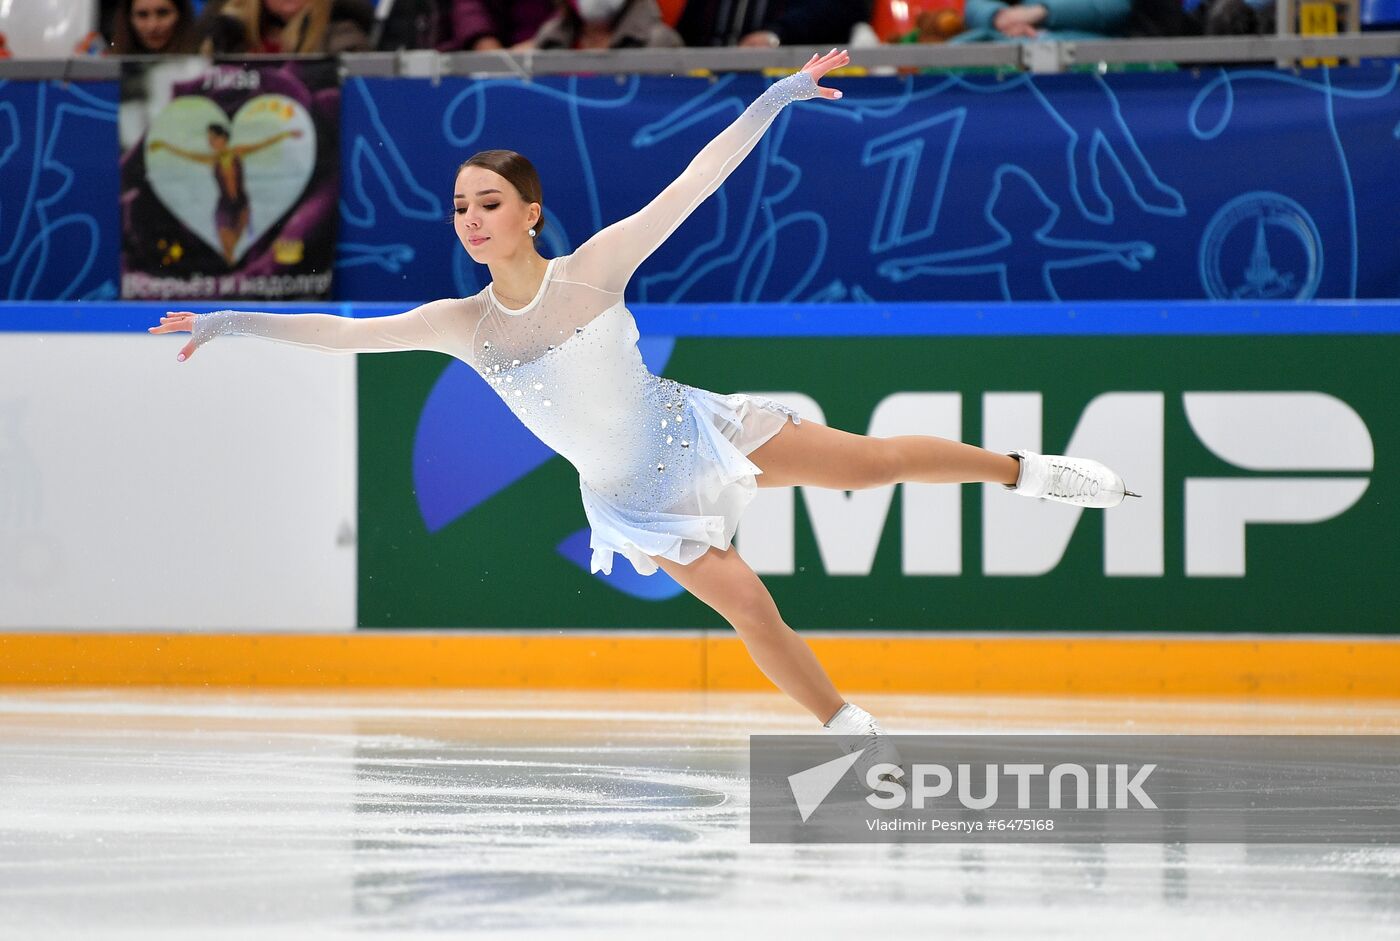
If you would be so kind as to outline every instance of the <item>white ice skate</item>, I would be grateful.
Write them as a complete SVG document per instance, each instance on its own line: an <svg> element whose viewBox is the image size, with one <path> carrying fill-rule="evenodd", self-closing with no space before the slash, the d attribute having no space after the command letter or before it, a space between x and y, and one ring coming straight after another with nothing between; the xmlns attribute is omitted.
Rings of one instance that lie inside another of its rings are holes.
<svg viewBox="0 0 1400 941"><path fill-rule="evenodd" d="M1019 495L1084 507L1109 508L1119 505L1127 496L1138 497L1142 496L1127 490L1121 477L1103 464L1093 460L1054 455L1043 455L1027 450L1017 450L1009 454L1019 459L1019 475L1016 485L1002 485Z"/></svg>
<svg viewBox="0 0 1400 941"><path fill-rule="evenodd" d="M859 780L866 783L868 770L875 765L887 762L900 767L898 774L884 773L880 777L886 780L896 780L904 777L902 757L874 717L864 710L850 703L845 703L824 727L834 734L843 737L840 746L847 754L864 749L854 766Z"/></svg>

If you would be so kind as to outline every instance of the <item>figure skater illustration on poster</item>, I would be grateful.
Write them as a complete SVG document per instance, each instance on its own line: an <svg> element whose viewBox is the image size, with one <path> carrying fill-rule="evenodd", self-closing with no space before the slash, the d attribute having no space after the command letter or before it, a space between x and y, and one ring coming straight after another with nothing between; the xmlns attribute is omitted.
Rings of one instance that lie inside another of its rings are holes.
<svg viewBox="0 0 1400 941"><path fill-rule="evenodd" d="M236 264L236 247L249 226L251 206L244 180L244 158L288 138L300 138L303 133L300 129L285 130L253 144L231 145L231 135L227 126L212 122L206 129L210 149L208 153L193 152L163 140L152 140L148 146L152 152L166 149L179 157L213 167L215 181L219 194L214 217L223 255L230 268Z"/></svg>
<svg viewBox="0 0 1400 941"><path fill-rule="evenodd" d="M335 62L274 60L233 64L181 59L157 64L123 61L118 129L121 150L120 185L122 212L122 296L127 299L182 298L259 298L273 301L328 298L331 294L339 185L339 80Z"/></svg>

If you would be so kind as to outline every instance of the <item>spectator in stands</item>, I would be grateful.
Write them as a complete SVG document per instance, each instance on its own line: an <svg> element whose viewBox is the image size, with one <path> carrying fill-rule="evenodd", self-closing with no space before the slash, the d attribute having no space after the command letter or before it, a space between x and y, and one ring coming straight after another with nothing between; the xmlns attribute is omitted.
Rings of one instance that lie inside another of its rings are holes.
<svg viewBox="0 0 1400 941"><path fill-rule="evenodd" d="M531 41L540 27L556 13L556 0L440 0L442 7L437 46L438 51L487 51L508 48L516 51L531 48Z"/></svg>
<svg viewBox="0 0 1400 941"><path fill-rule="evenodd" d="M1186 35L1192 31L1186 15L1182 0L1132 0L1132 11L1127 32L1129 37L1168 37Z"/></svg>
<svg viewBox="0 0 1400 941"><path fill-rule="evenodd" d="M200 50L205 54L332 54L370 49L368 37L373 25L373 9L367 0L228 0L219 7L210 3L199 23L204 39Z"/></svg>
<svg viewBox="0 0 1400 941"><path fill-rule="evenodd" d="M683 42L679 34L664 22L657 0L561 0L557 14L540 28L533 41L535 47L541 49L590 49L682 46Z"/></svg>
<svg viewBox="0 0 1400 941"><path fill-rule="evenodd" d="M1005 2L1001 0L966 0L964 15L967 31L952 38L950 42L1094 39L1126 36L1130 21L1132 0L1041 0L1035 3Z"/></svg>
<svg viewBox="0 0 1400 941"><path fill-rule="evenodd" d="M732 0L688 0L676 28L687 46L734 46L768 48L784 45L840 45L849 42L855 24L868 20L871 9L871 0L751 0L746 5Z"/></svg>
<svg viewBox="0 0 1400 941"><path fill-rule="evenodd" d="M371 43L376 50L393 51L403 49L431 49L437 46L441 27L446 18L440 14L439 8L449 0L395 0L384 15L377 6L376 15L376 32L371 32Z"/></svg>
<svg viewBox="0 0 1400 941"><path fill-rule="evenodd" d="M120 0L113 17L110 35L110 52L120 55L151 54L189 54L195 51L195 17L189 0Z"/></svg>
<svg viewBox="0 0 1400 941"><path fill-rule="evenodd" d="M1246 35L1275 35L1277 22L1274 3L1269 0L1204 0L1192 9L1188 18L1192 33L1210 36Z"/></svg>

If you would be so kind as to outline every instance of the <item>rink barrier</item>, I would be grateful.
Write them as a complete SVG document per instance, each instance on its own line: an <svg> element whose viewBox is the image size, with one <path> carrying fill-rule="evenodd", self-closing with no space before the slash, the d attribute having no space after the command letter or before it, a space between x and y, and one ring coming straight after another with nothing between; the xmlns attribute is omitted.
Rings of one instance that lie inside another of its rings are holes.
<svg viewBox="0 0 1400 941"><path fill-rule="evenodd" d="M359 631L352 633L284 634L0 633L0 686L131 686L305 688L459 688L720 691L773 691L736 636L719 632L617 633ZM878 634L862 636L805 633L805 637L842 691L902 694L1014 694L1297 697L1393 699L1400 695L1400 640L1371 638L1153 637Z"/></svg>

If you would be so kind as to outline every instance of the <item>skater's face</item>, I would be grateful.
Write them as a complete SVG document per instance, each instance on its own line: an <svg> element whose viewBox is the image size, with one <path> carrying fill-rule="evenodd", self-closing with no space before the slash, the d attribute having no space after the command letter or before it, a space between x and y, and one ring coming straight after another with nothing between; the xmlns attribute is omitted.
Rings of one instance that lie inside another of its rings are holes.
<svg viewBox="0 0 1400 941"><path fill-rule="evenodd" d="M179 13L173 0L134 0L130 8L131 26L143 47L152 52L159 52L169 44L179 19Z"/></svg>
<svg viewBox="0 0 1400 941"><path fill-rule="evenodd" d="M510 255L523 246L534 242L528 233L540 216L540 203L527 203L516 188L502 176L484 167L466 166L458 174L453 191L454 225L459 240L474 260L482 262Z"/></svg>

